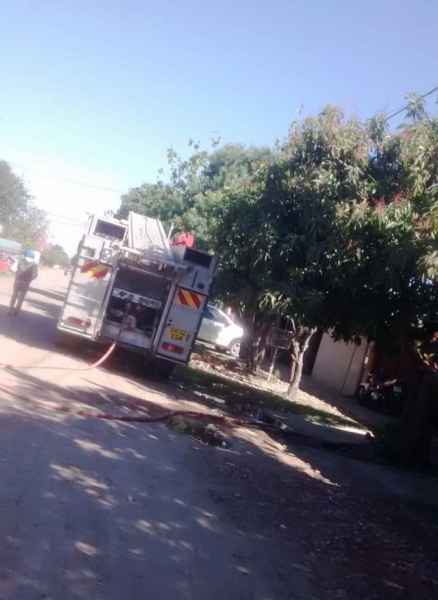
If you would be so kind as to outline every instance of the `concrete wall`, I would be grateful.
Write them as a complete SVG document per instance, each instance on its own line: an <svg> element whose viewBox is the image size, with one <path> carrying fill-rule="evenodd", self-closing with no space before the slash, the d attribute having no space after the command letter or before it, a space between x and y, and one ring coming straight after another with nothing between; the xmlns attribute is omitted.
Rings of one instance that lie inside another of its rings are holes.
<svg viewBox="0 0 438 600"><path fill-rule="evenodd" d="M361 374L367 348L367 344L364 339L361 345L357 347L354 343L347 344L340 342L335 342L328 334L324 334L322 338L321 342L312 373L312 378L333 388L345 395L353 396L356 392L357 387Z"/></svg>

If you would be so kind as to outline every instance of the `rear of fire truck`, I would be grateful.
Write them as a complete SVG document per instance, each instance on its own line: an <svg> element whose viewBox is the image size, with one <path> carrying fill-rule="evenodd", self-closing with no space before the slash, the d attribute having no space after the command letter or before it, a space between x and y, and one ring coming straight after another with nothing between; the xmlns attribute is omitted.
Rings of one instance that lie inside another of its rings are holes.
<svg viewBox="0 0 438 600"><path fill-rule="evenodd" d="M58 328L62 335L102 342L114 342L131 351L140 353L162 367L188 363L201 322L216 267L215 257L184 245L170 246L160 221L131 212L127 221L95 216L90 217L85 233L79 246L76 262L69 284L66 298L58 324Z"/></svg>

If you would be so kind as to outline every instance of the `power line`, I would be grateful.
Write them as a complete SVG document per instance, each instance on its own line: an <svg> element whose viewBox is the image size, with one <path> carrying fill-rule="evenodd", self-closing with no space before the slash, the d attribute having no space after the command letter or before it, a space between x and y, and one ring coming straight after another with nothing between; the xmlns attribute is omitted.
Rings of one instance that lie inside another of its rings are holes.
<svg viewBox="0 0 438 600"><path fill-rule="evenodd" d="M60 221L52 220L50 218L50 224L60 224L64 225L80 227L83 228L84 226L84 224L76 223L68 223L64 221Z"/></svg>
<svg viewBox="0 0 438 600"><path fill-rule="evenodd" d="M79 185L96 189L124 194L126 192L123 190L101 186L61 176L41 171L21 164L7 161L14 166L38 172L41 175L46 176L65 181Z"/></svg>
<svg viewBox="0 0 438 600"><path fill-rule="evenodd" d="M48 214L58 218L65 219L71 221L73 221L82 225L85 225L86 222L84 221L80 221L79 219L75 219L67 216L57 214L50 211L44 211Z"/></svg>
<svg viewBox="0 0 438 600"><path fill-rule="evenodd" d="M119 193L124 195L125 191L118 189L105 187L92 184L60 176L55 175L48 173L41 173L47 176L79 185L96 189L100 189L106 191L114 192Z"/></svg>
<svg viewBox="0 0 438 600"><path fill-rule="evenodd" d="M408 104L399 109L398 109L386 118L386 121L396 116L402 112L409 108L410 104L409 102ZM438 91L438 86L423 95L419 97L423 99L435 92Z"/></svg>
<svg viewBox="0 0 438 600"><path fill-rule="evenodd" d="M120 189L112 188L107 187L89 183L74 179L39 171L31 167L8 161L11 164L16 166L20 168L23 168L39 172L42 175L54 178L60 180L65 181L86 187L112 192L123 194L126 192ZM410 104L408 103L388 116L386 122L399 114L409 108ZM437 91L438 91L438 86L427 92L419 97L423 99ZM66 218L65 216L60 218Z"/></svg>

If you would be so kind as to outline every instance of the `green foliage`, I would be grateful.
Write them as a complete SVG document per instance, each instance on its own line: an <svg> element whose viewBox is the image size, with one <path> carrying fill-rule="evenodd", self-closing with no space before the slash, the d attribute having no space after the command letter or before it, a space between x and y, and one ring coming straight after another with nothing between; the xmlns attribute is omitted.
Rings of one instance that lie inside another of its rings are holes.
<svg viewBox="0 0 438 600"><path fill-rule="evenodd" d="M384 123L377 118L372 125L344 119L340 110L329 106L317 116L294 123L274 163L259 171L247 188L233 191L216 210L216 249L221 257L218 292L242 309L251 308L253 321L260 325L271 314L290 316L298 334L316 328L332 331L336 339L355 340L361 336L387 347L423 352L431 366L437 359L431 341L438 328L437 243L437 213L438 126L436 120L423 116L417 106L412 115L416 120L389 134Z"/></svg>
<svg viewBox="0 0 438 600"><path fill-rule="evenodd" d="M299 334L318 328L332 331L337 339L355 340L362 336L384 345L415 349L430 357L430 341L437 330L438 296L437 286L438 264L438 120L427 116L421 96L409 95L408 122L395 132L389 132L385 119L380 114L364 124L354 118L346 119L339 108L328 106L317 115L293 122L288 135L274 150L229 145L206 152L191 140L194 153L185 161L171 148L168 154L170 182L138 187L123 198L120 215L124 216L129 209L161 217L169 226L172 220L177 231L187 229L193 232L198 246L215 251L221 259L215 294L241 312L248 327L261 331L279 315L288 316Z"/></svg>
<svg viewBox="0 0 438 600"><path fill-rule="evenodd" d="M438 330L438 160L438 120L431 118L418 108L418 99L414 97L412 109L407 112L415 121L404 124L396 134L387 134L371 149L367 174L368 193L365 198L338 208L337 215L344 268L338 279L339 288L344 291L346 309L343 321L337 328L338 337L347 338L351 331L377 341L382 345L405 350L430 347L434 335ZM348 240L347 244L342 245L342 240Z"/></svg>
<svg viewBox="0 0 438 600"><path fill-rule="evenodd" d="M58 244L54 244L49 247L42 252L41 259L42 264L51 267L58 265L65 269L71 267L71 262L66 253L64 249Z"/></svg>
<svg viewBox="0 0 438 600"><path fill-rule="evenodd" d="M121 198L121 206L116 216L122 219L127 218L130 211L132 211L152 217L159 218L169 229L172 220L180 218L184 208L182 194L171 185L159 182L155 184L145 183L139 187L133 188Z"/></svg>
<svg viewBox="0 0 438 600"><path fill-rule="evenodd" d="M36 208L30 195L26 189L22 180L13 173L9 165L4 161L0 161L0 222L3 226L3 231L2 236L22 243L24 247L29 247L38 248L45 239L48 231L48 223L46 219L44 211Z"/></svg>
<svg viewBox="0 0 438 600"><path fill-rule="evenodd" d="M170 183L159 181L154 184L146 183L139 187L131 189L126 195L122 196L122 203L117 215L118 218L126 218L130 210L161 219L168 229L173 225L174 234L184 231L193 232L198 247L211 248L213 243L212 234L214 227L214 206L219 203L224 192L237 187L252 176L259 164L271 160L273 153L269 148L245 148L245 146L229 144L217 149L218 140L212 140L213 149L211 152L200 150L199 144L190 139L189 145L195 151L188 159L184 159L170 147L168 151L168 159Z"/></svg>
<svg viewBox="0 0 438 600"><path fill-rule="evenodd" d="M356 198L365 196L364 172L367 166L368 149L366 131L357 120L344 120L341 111L333 107L329 107L316 117L293 123L288 136L272 163L259 168L248 186L229 192L215 210L216 225L215 229L216 249L221 258L218 279L218 292L226 299L241 309L242 313L250 312L255 323L259 325L275 315L289 316L298 334L317 326L326 329L335 326L339 318L339 308L333 305L331 292L338 273L341 268L337 222L337 206L343 203L352 204Z"/></svg>

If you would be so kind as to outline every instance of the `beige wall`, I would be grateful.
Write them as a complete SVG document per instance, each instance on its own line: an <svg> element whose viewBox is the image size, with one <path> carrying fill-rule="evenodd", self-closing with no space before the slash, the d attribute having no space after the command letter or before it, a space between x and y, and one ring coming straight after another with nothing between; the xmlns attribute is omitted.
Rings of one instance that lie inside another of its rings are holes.
<svg viewBox="0 0 438 600"><path fill-rule="evenodd" d="M367 344L364 339L361 345L357 347L354 343L347 344L340 342L336 342L331 338L329 334L324 334L322 338L312 373L312 378L325 384L335 389L345 395L355 395L361 374L367 348Z"/></svg>

